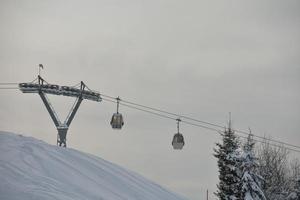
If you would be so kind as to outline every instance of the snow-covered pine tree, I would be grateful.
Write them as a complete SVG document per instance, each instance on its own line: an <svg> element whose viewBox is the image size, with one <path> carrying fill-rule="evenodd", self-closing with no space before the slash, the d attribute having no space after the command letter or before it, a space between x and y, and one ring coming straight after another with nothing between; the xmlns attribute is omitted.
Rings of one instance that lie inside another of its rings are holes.
<svg viewBox="0 0 300 200"><path fill-rule="evenodd" d="M214 149L215 153L214 156L218 159L219 177L219 183L217 186L218 190L215 194L219 200L237 200L241 198L241 193L240 176L241 174L239 168L240 164L239 153L238 148L239 150L239 144L235 134L231 127L231 119L227 130L226 128L222 135L223 137L222 143L217 143L217 148Z"/></svg>
<svg viewBox="0 0 300 200"><path fill-rule="evenodd" d="M251 134L249 134L249 135L246 142L243 147L243 151L241 157L241 166L242 174L241 178L242 192L242 199L245 200L266 200L265 196L261 188L261 184L262 178L261 176L257 174L257 169L258 165L257 160L254 153L254 147L255 143L254 142Z"/></svg>

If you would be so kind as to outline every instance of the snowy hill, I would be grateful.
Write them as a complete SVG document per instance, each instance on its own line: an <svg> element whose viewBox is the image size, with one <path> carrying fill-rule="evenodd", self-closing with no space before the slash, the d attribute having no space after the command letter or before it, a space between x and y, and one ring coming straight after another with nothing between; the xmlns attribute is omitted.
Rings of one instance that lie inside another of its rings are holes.
<svg viewBox="0 0 300 200"><path fill-rule="evenodd" d="M139 200L182 200L183 198L140 176L123 168L97 157L71 149L54 146L30 137L26 137L6 132L0 132L0 199L3 200L42 200L51 200L55 199L60 200Z"/></svg>

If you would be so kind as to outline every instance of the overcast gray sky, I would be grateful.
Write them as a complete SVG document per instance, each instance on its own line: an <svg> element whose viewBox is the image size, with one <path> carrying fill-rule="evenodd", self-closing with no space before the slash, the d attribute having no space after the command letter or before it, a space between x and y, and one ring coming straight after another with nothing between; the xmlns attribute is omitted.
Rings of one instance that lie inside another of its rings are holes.
<svg viewBox="0 0 300 200"><path fill-rule="evenodd" d="M82 80L91 88L107 94L144 104L191 116L202 120L225 125L228 117L228 112L232 112L234 128L245 130L250 126L255 134L265 135L300 146L300 54L300 2L296 0L276 1L278 0L225 1L127 0L71 1L64 0L24 1L0 0L0 82L24 82L33 80L37 74L39 62L44 64L43 76L49 82L64 85L73 85ZM74 120L68 133L68 147L91 153L135 171L193 200L204 199L206 188L212 193L216 188L218 171L215 158L212 156L215 143L221 139L218 135L211 131L182 124L181 130L185 135L186 145L182 151L172 151L171 140L176 130L175 122L123 107L119 108L125 117L125 125L122 131L111 130L109 123L111 115L115 110L115 105L107 102L99 103L84 101ZM8 91L0 90L0 129L32 136L52 144L56 143L56 129L38 95L24 94L18 91ZM62 120L75 99L51 96L54 105Z"/></svg>

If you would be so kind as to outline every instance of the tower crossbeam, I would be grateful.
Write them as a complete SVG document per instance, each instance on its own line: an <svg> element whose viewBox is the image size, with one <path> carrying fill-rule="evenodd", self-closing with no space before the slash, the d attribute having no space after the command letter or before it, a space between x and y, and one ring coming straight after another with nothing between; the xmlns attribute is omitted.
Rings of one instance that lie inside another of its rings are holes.
<svg viewBox="0 0 300 200"><path fill-rule="evenodd" d="M19 83L19 89L24 93L38 93L42 100L53 122L56 127L58 132L57 139L57 145L66 147L66 139L67 133L72 121L74 118L80 106L82 101L85 99L100 102L102 99L99 93L94 91L86 90L86 85L81 81L80 85L80 89L74 87L64 86L60 86L52 84L48 84L39 74L38 79L38 83ZM52 105L50 101L47 97L47 94L60 95L72 97L76 98L75 102L70 111L67 117L63 123L61 122Z"/></svg>

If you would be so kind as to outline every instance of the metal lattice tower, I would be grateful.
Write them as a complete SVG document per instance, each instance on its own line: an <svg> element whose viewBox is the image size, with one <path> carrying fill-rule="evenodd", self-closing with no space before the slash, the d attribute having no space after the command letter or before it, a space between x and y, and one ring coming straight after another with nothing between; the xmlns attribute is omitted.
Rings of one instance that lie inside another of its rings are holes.
<svg viewBox="0 0 300 200"><path fill-rule="evenodd" d="M61 86L47 83L43 78L39 75L37 79L37 83L32 82L28 83L19 83L19 89L24 93L38 93L42 100L54 123L56 127L58 132L57 139L57 145L66 147L66 136L70 125L83 99L90 100L100 102L102 99L99 93L92 91L81 81L80 84L80 88L65 86ZM58 117L46 94L60 95L72 97L76 97L76 100L63 124Z"/></svg>

